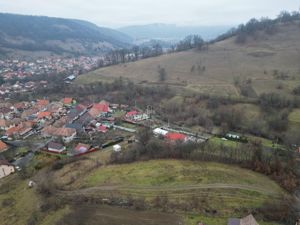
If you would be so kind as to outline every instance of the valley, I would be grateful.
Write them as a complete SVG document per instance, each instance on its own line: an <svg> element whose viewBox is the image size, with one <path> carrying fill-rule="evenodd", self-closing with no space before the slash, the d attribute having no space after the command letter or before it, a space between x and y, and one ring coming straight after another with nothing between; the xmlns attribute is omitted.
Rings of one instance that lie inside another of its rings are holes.
<svg viewBox="0 0 300 225"><path fill-rule="evenodd" d="M6 14L0 14L5 23L0 25L0 29L6 29L6 34L0 38L0 48L6 52L0 64L2 79L0 98L0 225L130 225L134 224L219 225L233 225L232 221L239 221L239 225L294 225L300 214L298 193L300 182L300 38L300 12L288 14L282 13L275 19L254 19L210 41L204 41L200 36L190 35L175 45L164 48L154 41L152 46L134 45L131 38L116 30L103 28L81 20ZM47 51L46 59L23 59L20 54L12 58L19 50L26 55ZM24 28L29 24L35 24L36 36ZM16 19L17 23L12 29L8 28Z"/></svg>

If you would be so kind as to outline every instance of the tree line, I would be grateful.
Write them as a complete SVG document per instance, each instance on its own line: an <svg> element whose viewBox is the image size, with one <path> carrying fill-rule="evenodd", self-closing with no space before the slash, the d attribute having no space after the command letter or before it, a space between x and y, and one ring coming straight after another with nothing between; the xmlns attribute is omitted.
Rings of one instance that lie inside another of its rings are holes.
<svg viewBox="0 0 300 225"><path fill-rule="evenodd" d="M221 35L211 42L212 43L213 43L227 39L236 36L236 42L239 43L244 43L249 35L253 35L254 34L258 31L264 31L268 34L274 34L276 31L276 24L283 23L287 23L295 21L300 20L300 12L298 11L291 12L283 11L274 19L270 19L266 17L260 18L262 19L257 19L253 18L250 20L245 24L240 24L238 27L230 29L229 31Z"/></svg>
<svg viewBox="0 0 300 225"><path fill-rule="evenodd" d="M150 46L146 46L140 45L142 46L135 45L129 48L122 48L113 50L107 53L104 58L98 61L98 66L99 68L104 66L115 65L115 64L131 62L151 57L156 57L161 55L165 53L169 53L183 51L196 48L196 49L201 50L207 47L206 43L201 36L197 35L189 35L181 41L174 45L172 45L170 49L164 50L162 46L159 42L154 43Z"/></svg>

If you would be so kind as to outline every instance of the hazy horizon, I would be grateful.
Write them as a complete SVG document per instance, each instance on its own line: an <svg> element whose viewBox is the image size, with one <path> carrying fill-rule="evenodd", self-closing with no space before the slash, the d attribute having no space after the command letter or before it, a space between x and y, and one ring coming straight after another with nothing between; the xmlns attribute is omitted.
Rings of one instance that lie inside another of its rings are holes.
<svg viewBox="0 0 300 225"><path fill-rule="evenodd" d="M181 26L233 26L245 22L254 17L257 18L265 17L274 18L282 11L295 11L299 10L300 0L266 0L262 2L258 0L247 0L243 1L235 0L213 0L209 2L200 2L196 0L177 1L167 0L126 0L112 0L108 2L103 0L91 0L87 1L79 0L67 0L63 1L53 0L47 0L43 1L35 0L17 0L13 1L7 0L2 0L0 3L1 12L8 13L68 18L87 20L100 26L116 28L135 25L158 24L165 24Z"/></svg>

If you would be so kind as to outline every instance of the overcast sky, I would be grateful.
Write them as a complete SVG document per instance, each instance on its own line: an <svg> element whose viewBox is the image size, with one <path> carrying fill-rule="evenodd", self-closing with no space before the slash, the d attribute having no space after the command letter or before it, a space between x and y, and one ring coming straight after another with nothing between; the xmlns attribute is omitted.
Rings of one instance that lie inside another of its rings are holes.
<svg viewBox="0 0 300 225"><path fill-rule="evenodd" d="M118 27L130 25L156 23L164 23L182 25L233 25L245 22L254 17L259 18L266 16L272 18L277 15L282 10L292 11L299 10L300 4L300 0L0 0L0 11L4 12L35 15L42 15L69 18L74 18L87 20L95 23L100 26L114 27Z"/></svg>

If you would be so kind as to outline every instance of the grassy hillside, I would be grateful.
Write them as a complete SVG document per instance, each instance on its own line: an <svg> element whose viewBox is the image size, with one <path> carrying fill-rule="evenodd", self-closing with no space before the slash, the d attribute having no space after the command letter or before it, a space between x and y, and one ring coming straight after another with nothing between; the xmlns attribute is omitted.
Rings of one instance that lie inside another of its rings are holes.
<svg viewBox="0 0 300 225"><path fill-rule="evenodd" d="M53 177L58 178L54 181L60 185L68 181L70 176L77 177L81 177L67 186L67 194L73 196L101 196L101 198L108 198L112 196L122 198L143 198L147 204L153 205L157 197L166 197L168 200L168 204L176 204L173 210L186 204L192 204L194 198L196 201L201 202L199 210L216 210L218 215L216 218L226 218L233 215L240 216L244 214L243 210L254 210L262 206L266 201L271 200L275 203L283 192L279 186L268 178L264 176L251 171L234 166L225 165L217 163L211 163L169 160L158 160L156 161L140 162L122 165L112 165L94 169L86 177L75 176L71 169L74 165L71 164L66 166L61 170L56 172ZM80 167L88 169L87 163L83 162Z"/></svg>
<svg viewBox="0 0 300 225"><path fill-rule="evenodd" d="M225 225L228 217L235 216L239 217L256 210L269 200L275 203L283 191L276 183L262 175L239 167L215 163L169 160L158 160L120 165L105 165L111 152L111 150L95 152L82 159L67 164L60 170L42 170L31 179L37 181L37 187L32 189L27 187L28 179L24 180L15 175L9 177L1 181L0 202L1 206L0 213L3 225L14 224L59 225L74 224L104 225L127 224L133 224L133 219L144 224L180 224L191 225L199 221L203 221L211 225ZM116 207L109 207L98 204L103 198L111 199L112 197L127 200L129 198L143 200L147 206L146 210L141 212L130 209L124 209ZM39 191L39 187L44 179L50 186L54 185L61 190L49 198L41 195ZM257 217L261 225L279 225L279 223L267 222L262 221L262 217L258 213ZM158 199L168 199L160 206L156 206ZM103 166L95 166L99 161ZM46 208L50 203L54 208ZM87 200L80 202L83 196ZM170 213L158 212L164 210Z"/></svg>
<svg viewBox="0 0 300 225"><path fill-rule="evenodd" d="M79 77L77 83L92 83L98 81L109 81L119 77L129 78L137 83L147 83L160 84L164 82L159 82L158 67L166 68L167 78L165 82L177 87L181 87L201 93L206 93L218 95L236 96L240 96L240 90L233 82L238 78L242 82L248 79L252 80L251 84L255 94L258 95L264 92L271 92L290 93L295 86L300 84L300 67L299 63L300 57L300 25L296 23L277 27L277 33L272 35L268 35L264 33L257 33L255 37L249 38L245 44L236 44L233 38L210 45L208 51L190 51L170 54L126 64L122 64L101 69Z"/></svg>

